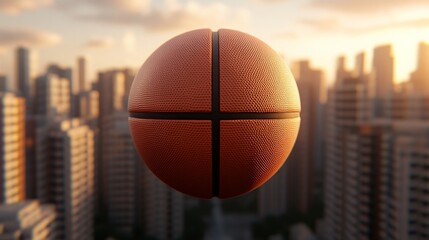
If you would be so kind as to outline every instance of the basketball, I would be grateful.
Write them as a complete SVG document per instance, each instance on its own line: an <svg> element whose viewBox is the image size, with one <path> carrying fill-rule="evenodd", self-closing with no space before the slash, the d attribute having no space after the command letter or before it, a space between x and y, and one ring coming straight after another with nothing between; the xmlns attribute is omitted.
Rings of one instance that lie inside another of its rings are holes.
<svg viewBox="0 0 429 240"><path fill-rule="evenodd" d="M293 147L299 130L301 105L298 89L292 74L281 57L265 43L254 37L236 30L222 29L214 33L209 29L199 29L182 34L171 39L159 47L145 62L136 75L131 87L128 104L130 130L137 151L148 167L160 180L178 191L195 197L208 199L214 197L223 199L237 196L256 189L272 177L285 162Z"/></svg>

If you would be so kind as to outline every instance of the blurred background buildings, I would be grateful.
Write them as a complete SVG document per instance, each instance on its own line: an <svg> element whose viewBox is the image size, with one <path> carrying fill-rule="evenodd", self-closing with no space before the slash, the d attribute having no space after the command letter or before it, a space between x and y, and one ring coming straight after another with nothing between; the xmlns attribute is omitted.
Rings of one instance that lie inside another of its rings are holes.
<svg viewBox="0 0 429 240"><path fill-rule="evenodd" d="M30 49L21 47L16 50L16 83L14 88L4 87L0 95L1 152L0 161L0 239L185 239L191 238L224 239L429 239L429 91L426 85L429 80L429 44L423 42L418 45L417 65L409 80L398 84L393 81L394 59L392 46L386 45L374 48L371 69L365 69L365 52L357 54L353 69L346 68L346 57L338 57L335 83L327 89L323 71L312 67L308 60L295 62L292 67L301 95L302 111L301 130L294 149L284 167L269 181L257 191L235 199L214 203L187 197L165 186L146 168L135 150L128 128L126 105L134 71L127 68L99 72L97 80L90 85L85 80L86 59L80 56L77 61L77 77L73 77L73 68L50 64L45 72L33 78L28 77ZM75 83L79 86L73 91Z"/></svg>
<svg viewBox="0 0 429 240"><path fill-rule="evenodd" d="M422 41L429 33L427 14L428 2L419 0L399 1L329 0L292 1L271 1L253 0L249 3L224 2L206 3L179 1L166 1L165 6L153 1L151 6L141 6L141 0L107 1L82 1L83 10L67 1L0 1L0 239L71 239L75 240L194 239L344 240L355 239L429 239L429 43ZM198 200L174 191L161 182L149 171L135 150L128 126L127 100L135 72L150 52L158 45L179 32L203 26L239 28L262 38L277 50L288 53L286 60L302 58L289 64L297 82L302 106L300 132L294 148L285 164L274 177L256 191L230 200ZM133 25L137 19L146 33L141 44L137 44ZM64 41L54 34L37 30L37 26L63 31ZM252 12L251 29L242 26L247 20L246 11ZM112 33L116 42L107 37L91 36L97 33ZM44 44L59 44L57 49L39 49ZM124 26L133 30L118 41ZM62 15L73 16L76 22L85 19L85 23L76 24ZM135 6L147 9L142 16L134 11ZM343 53L356 55L351 65ZM274 29L282 29L286 24L289 31L273 33ZM82 47L71 43L86 41ZM28 25L32 29L20 29L20 25ZM108 21L107 26L93 21Z"/></svg>

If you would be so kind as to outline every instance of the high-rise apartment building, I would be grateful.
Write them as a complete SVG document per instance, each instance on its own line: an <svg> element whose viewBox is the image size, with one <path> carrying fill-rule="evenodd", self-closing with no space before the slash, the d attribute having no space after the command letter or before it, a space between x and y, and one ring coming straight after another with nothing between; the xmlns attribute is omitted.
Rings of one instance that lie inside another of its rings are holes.
<svg viewBox="0 0 429 240"><path fill-rule="evenodd" d="M105 130L102 144L104 145L102 157L105 167L105 171L103 177L105 187L106 186L104 194L107 218L109 226L115 229L115 231L125 236L131 237L136 233L138 228L141 228L139 218L143 217L139 211L141 202L140 185L142 176L138 173L143 163L140 159L135 148L129 131L128 120L128 112L123 111L111 114L104 122Z"/></svg>
<svg viewBox="0 0 429 240"><path fill-rule="evenodd" d="M47 123L43 126L39 126L37 132L36 158L37 162L37 197L43 203L47 203L54 204L57 210L57 219L59 234L59 239L71 240L92 239L93 235L94 169L94 138L93 133L88 126L81 124L78 119L73 119Z"/></svg>
<svg viewBox="0 0 429 240"><path fill-rule="evenodd" d="M89 90L91 91L85 91L80 93L79 96L79 106L80 112L79 114L81 119L83 119L86 121L90 121L97 120L99 116L99 92L94 90Z"/></svg>
<svg viewBox="0 0 429 240"><path fill-rule="evenodd" d="M108 116L114 112L124 110L124 105L123 99L125 95L125 77L124 73L120 71L114 70L110 71L99 73L98 84L100 95L99 105L100 107L100 120L103 121L103 118Z"/></svg>
<svg viewBox="0 0 429 240"><path fill-rule="evenodd" d="M376 173L372 167L377 160L376 151L380 144L379 137L380 131L367 123L369 108L367 103L368 93L368 86L360 71L356 71L355 75L350 75L344 79L338 79L335 85L328 93L326 120L327 134L325 169L324 194L325 209L326 239L368 239L374 231L373 215L376 211L374 202L375 198L371 193L374 184L372 180ZM357 58L357 66L359 63L361 58Z"/></svg>
<svg viewBox="0 0 429 240"><path fill-rule="evenodd" d="M35 114L39 116L44 116L48 118L56 117L60 116L62 117L66 117L70 116L70 85L70 81L67 79L58 77L57 75L51 74L48 74L40 76L36 79L36 86L35 109Z"/></svg>
<svg viewBox="0 0 429 240"><path fill-rule="evenodd" d="M429 124L425 109L427 109L427 99L421 97L415 87L416 81L412 81L396 86L396 92L383 91L388 95L388 104L382 104L384 113L379 115L373 115L374 105L381 103L373 100L380 96L370 94L372 86L359 76L341 80L341 84L337 84L329 91L327 121L327 152L325 168L325 239L427 239L429 235L429 215L427 211L429 204ZM385 59L389 65L389 48L385 47L378 51L378 59ZM380 79L383 83L387 79ZM387 100L382 97L377 99ZM381 68L385 70L391 67Z"/></svg>
<svg viewBox="0 0 429 240"><path fill-rule="evenodd" d="M307 212L312 205L316 195L316 185L321 185L321 175L323 156L323 144L324 112L323 105L325 101L325 89L322 71L311 68L309 61L301 61L295 63L292 68L300 92L301 108L301 119L300 132L298 136L294 147L284 166L259 190L259 212L261 216L272 215L279 215L283 214L288 210L295 210L303 213Z"/></svg>
<svg viewBox="0 0 429 240"><path fill-rule="evenodd" d="M55 75L60 78L67 79L69 82L70 80L70 88L71 88L73 84L72 82L73 74L72 69L68 67L64 67L56 64L51 64L49 65L48 65L46 70L46 74L50 74Z"/></svg>
<svg viewBox="0 0 429 240"><path fill-rule="evenodd" d="M381 186L379 198L380 203L378 207L380 212L378 220L380 224L376 239L429 239L429 126L429 122L420 120L396 120L391 123L389 131L382 140L382 148L380 153L381 159L381 163L380 167L381 171L380 177Z"/></svg>
<svg viewBox="0 0 429 240"><path fill-rule="evenodd" d="M24 98L15 95L11 93L0 93L0 204L9 204L18 202L25 199L25 102Z"/></svg>
<svg viewBox="0 0 429 240"><path fill-rule="evenodd" d="M378 155L380 146L380 137L383 132L365 121L368 110L365 103L365 92L364 83L358 79L347 79L340 85L331 90L329 94L327 119L328 127L327 153L325 167L325 217L329 239L368 239L376 231L378 222L376 219L377 209L376 195L371 193L380 187L375 178L379 170L380 159Z"/></svg>
<svg viewBox="0 0 429 240"><path fill-rule="evenodd" d="M301 121L300 130L294 147L288 160L285 165L287 172L287 188L288 208L295 209L304 214L311 207L316 195L316 184L320 184L321 179L321 171L323 159L323 145L324 113L323 105L325 102L325 88L322 71L311 68L309 61L301 61L296 63L293 69L296 78L301 100Z"/></svg>
<svg viewBox="0 0 429 240"><path fill-rule="evenodd" d="M100 142L101 156L100 169L101 194L103 202L103 208L107 215L107 224L117 232L130 236L140 229L143 235L153 237L157 239L176 239L182 236L184 224L184 210L183 195L171 189L156 178L146 167L137 153L129 131L126 107L128 98L128 94L133 78L133 71L125 69L104 72L100 73L97 86L100 92L99 98L100 130Z"/></svg>
<svg viewBox="0 0 429 240"><path fill-rule="evenodd" d="M0 205L0 240L53 240L58 239L56 225L56 213L53 205L40 205L39 201L35 200L29 200L16 203L4 205Z"/></svg>
<svg viewBox="0 0 429 240"><path fill-rule="evenodd" d="M162 240L173 239L177 239L182 236L184 229L184 195L167 186L154 176L145 165L141 165L142 169L143 182L139 186L143 189L141 190L142 198L142 207L143 217L142 221L144 234L147 236Z"/></svg>
<svg viewBox="0 0 429 240"><path fill-rule="evenodd" d="M112 70L111 71L101 72L98 74L97 89L99 93L99 112L98 125L99 129L98 142L101 143L103 142L106 125L105 123L114 112L120 111L124 111L123 99L125 98L125 76L120 70ZM96 183L98 195L96 198L101 210L106 208L106 196L108 187L104 178L107 166L104 161L98 161L96 164ZM98 151L99 156L102 156L105 148L103 144L99 144Z"/></svg>

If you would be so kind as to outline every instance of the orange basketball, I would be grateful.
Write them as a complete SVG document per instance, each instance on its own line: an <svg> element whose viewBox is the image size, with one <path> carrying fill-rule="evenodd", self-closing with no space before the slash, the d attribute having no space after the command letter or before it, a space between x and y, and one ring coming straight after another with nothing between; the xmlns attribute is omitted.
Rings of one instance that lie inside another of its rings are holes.
<svg viewBox="0 0 429 240"><path fill-rule="evenodd" d="M280 56L266 44L256 38L241 32L225 29L213 32L209 29L201 29L182 34L168 41L158 48L145 62L134 79L129 98L129 123L132 136L138 152L149 168L159 179L176 190L195 197L204 198L218 197L222 199L232 197L254 190L273 176L283 164L291 151L298 133L300 122L300 98L294 77Z"/></svg>

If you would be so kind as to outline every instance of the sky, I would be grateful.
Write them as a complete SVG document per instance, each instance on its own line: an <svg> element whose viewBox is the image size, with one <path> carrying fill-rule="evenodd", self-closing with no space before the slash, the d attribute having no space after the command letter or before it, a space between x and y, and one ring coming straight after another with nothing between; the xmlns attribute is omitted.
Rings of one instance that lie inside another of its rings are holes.
<svg viewBox="0 0 429 240"><path fill-rule="evenodd" d="M429 42L429 0L423 0L217 0L213 1L167 0L0 0L0 74L4 74L13 80L15 63L14 50L18 45L28 46L32 51L33 75L41 74L49 63L55 63L76 68L76 60L78 56L85 56L88 60L89 68L88 79L95 80L97 71L126 66L138 68L152 52L164 42L176 35L193 29L208 28L215 30L222 28L236 29L254 35L267 43L284 57L288 64L300 60L310 60L313 67L325 71L325 78L330 84L333 80L337 56L343 55L347 57L349 68L354 65L354 56L362 51L366 52L367 69L370 69L373 47L391 43L396 62L395 77L397 82L407 80L410 72L414 70L416 64L418 43L422 41Z"/></svg>

